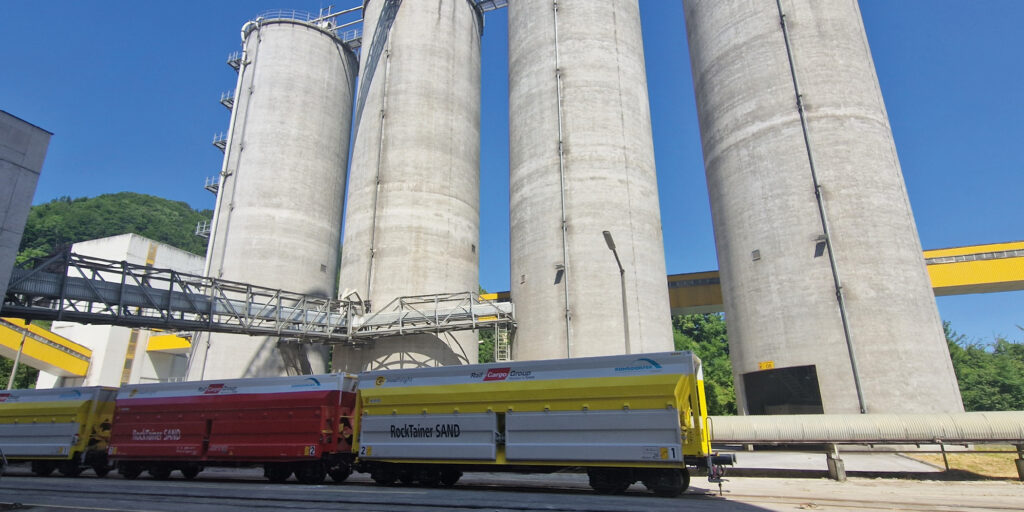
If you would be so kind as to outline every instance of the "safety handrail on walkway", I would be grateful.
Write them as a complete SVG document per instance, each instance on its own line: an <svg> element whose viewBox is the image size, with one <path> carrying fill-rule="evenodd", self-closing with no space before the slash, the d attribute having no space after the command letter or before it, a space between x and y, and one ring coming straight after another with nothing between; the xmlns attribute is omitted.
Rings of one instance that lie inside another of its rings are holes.
<svg viewBox="0 0 1024 512"><path fill-rule="evenodd" d="M163 269L64 252L36 263L33 268L15 268L0 312L4 315L30 319L57 320L185 331L203 331L293 338L324 343L368 342L380 337L477 329L483 326L514 324L514 310L511 304L481 300L468 292L399 298L378 311L367 314L364 302L322 298L243 283L194 275Z"/></svg>

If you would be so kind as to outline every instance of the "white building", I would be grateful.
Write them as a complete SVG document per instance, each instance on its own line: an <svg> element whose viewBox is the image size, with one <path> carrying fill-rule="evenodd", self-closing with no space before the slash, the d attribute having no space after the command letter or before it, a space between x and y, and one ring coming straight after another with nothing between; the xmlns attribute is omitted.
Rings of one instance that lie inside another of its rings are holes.
<svg viewBox="0 0 1024 512"><path fill-rule="evenodd" d="M88 325L69 322L54 321L50 330L93 350L86 377L61 377L40 371L36 388L47 388L73 386L118 386L127 384L183 380L187 370L189 345L186 340L164 333L143 329L104 325ZM199 275L203 272L204 258L185 251L132 233L73 244L72 252L87 256L175 270L180 272Z"/></svg>

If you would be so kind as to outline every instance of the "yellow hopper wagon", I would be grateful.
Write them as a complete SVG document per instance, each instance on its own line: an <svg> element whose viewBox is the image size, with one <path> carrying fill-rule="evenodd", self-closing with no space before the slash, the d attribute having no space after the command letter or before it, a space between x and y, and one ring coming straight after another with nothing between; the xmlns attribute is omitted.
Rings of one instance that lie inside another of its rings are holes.
<svg viewBox="0 0 1024 512"><path fill-rule="evenodd" d="M454 485L464 471L550 472L566 468L585 468L591 486L599 493L621 493L638 480L657 495L676 496L689 487L689 467L707 468L710 480L718 482L722 473L719 464L731 463L731 459L711 453L700 359L689 352L662 353L367 372L359 376L356 449L360 471L369 473L378 484L418 482L425 485Z"/></svg>
<svg viewBox="0 0 1024 512"><path fill-rule="evenodd" d="M116 389L101 387L80 387L74 388L37 389L0 391L0 450L11 463L30 462L33 473L44 477L56 470L67 476L76 476L87 468L92 468L98 476L104 476L112 469L107 462L107 453Z"/></svg>

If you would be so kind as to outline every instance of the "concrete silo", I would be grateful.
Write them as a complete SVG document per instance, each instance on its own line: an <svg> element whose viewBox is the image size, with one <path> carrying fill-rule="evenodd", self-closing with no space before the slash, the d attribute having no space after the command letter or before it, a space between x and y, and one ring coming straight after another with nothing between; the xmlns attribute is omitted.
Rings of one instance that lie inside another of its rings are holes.
<svg viewBox="0 0 1024 512"><path fill-rule="evenodd" d="M672 350L672 338L639 9L637 0L519 0L509 3L511 297L516 306L517 332L512 356L519 360L573 357ZM610 232L623 272L603 235L604 230ZM628 318L628 343L624 317Z"/></svg>
<svg viewBox="0 0 1024 512"><path fill-rule="evenodd" d="M359 87L356 109L339 291L344 296L354 291L378 312L399 296L478 291L480 75L480 42L483 26L482 14L472 0L369 0L365 1ZM477 338L473 332L419 336L385 339L359 349L336 348L333 369L355 371L370 368L389 368L471 363L477 362Z"/></svg>
<svg viewBox="0 0 1024 512"><path fill-rule="evenodd" d="M208 253L207 272L209 276L325 297L333 297L337 269L352 107L357 62L353 54L325 23L279 18L248 22L243 29L243 52ZM220 378L276 375L286 372L276 339L214 334L207 349L200 343L190 367L190 378ZM311 371L326 370L326 349L310 348Z"/></svg>
<svg viewBox="0 0 1024 512"><path fill-rule="evenodd" d="M859 9L856 0L784 0L780 1L684 0L684 8L738 400L741 413L959 412L962 406L903 179Z"/></svg>

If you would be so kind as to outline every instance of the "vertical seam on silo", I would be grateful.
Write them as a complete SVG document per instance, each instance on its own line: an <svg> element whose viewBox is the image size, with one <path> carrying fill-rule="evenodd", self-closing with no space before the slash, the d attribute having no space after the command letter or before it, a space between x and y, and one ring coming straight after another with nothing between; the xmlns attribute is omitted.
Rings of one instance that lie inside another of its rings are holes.
<svg viewBox="0 0 1024 512"><path fill-rule="evenodd" d="M368 300L371 296L371 288L375 256L375 237L377 229L378 202L381 184L381 166L384 148L384 143L390 66L391 39L389 27L389 33L387 37L387 45L384 52L385 62L382 89L382 102L379 116L378 149L375 170L375 183L372 206L372 212L370 230L369 257L367 268L365 293Z"/></svg>
<svg viewBox="0 0 1024 512"><path fill-rule="evenodd" d="M622 68L622 56L618 30L618 20L616 14L616 6L614 1L611 10L616 62L617 94L619 105L621 151L623 162L622 172L625 180L627 209L626 213L629 227L630 250L632 257L632 263L631 268L633 297L639 297L637 286L637 256L636 249L637 245L634 238L633 208L630 181L631 174L629 162L629 153L626 148L626 136L625 107L623 99ZM639 311L635 311L634 317L639 328L637 334L642 341L642 331L643 322L639 316ZM631 340L626 339L627 350L630 346ZM628 304L628 300L625 296L623 300ZM633 301L635 307L638 301ZM629 322L624 317L623 322Z"/></svg>
<svg viewBox="0 0 1024 512"><path fill-rule="evenodd" d="M566 357L572 357L572 339L569 282L570 278L568 240L566 212L566 197L565 162L563 148L563 108L562 85L558 45L558 0L552 0L553 9L554 57L557 104L559 176L560 182L561 226L563 258L563 284L565 307L566 341Z"/></svg>

